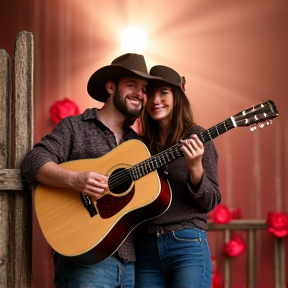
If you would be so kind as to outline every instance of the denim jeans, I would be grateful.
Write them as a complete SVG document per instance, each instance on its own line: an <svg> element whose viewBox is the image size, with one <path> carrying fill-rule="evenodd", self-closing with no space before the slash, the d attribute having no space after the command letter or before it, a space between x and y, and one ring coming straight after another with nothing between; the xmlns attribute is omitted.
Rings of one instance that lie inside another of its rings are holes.
<svg viewBox="0 0 288 288"><path fill-rule="evenodd" d="M136 288L164 288L168 287L179 288L210 288L212 284L212 268L211 259L206 232L198 229L182 229L184 230L175 231L160 235L158 238L156 234L141 233L135 238L137 252L136 271L135 279L136 283Z"/></svg>
<svg viewBox="0 0 288 288"><path fill-rule="evenodd" d="M94 265L86 266L79 265L64 257L60 255L56 254L55 263L55 276L54 280L56 288L119 288L135 288L135 277L134 262L123 263L114 257L110 257L104 261Z"/></svg>

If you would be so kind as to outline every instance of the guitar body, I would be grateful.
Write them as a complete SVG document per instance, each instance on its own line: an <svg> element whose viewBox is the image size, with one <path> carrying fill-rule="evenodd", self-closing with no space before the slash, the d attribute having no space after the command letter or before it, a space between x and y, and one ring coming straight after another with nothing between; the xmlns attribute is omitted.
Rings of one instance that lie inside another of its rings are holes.
<svg viewBox="0 0 288 288"><path fill-rule="evenodd" d="M72 189L51 187L41 184L37 186L35 198L35 207L38 220L43 233L50 246L60 254L70 257L76 262L83 265L90 265L103 261L117 251L120 246L134 228L142 222L161 215L169 208L172 196L168 182L159 177L157 171L153 171L143 177L132 182L126 190L115 193L110 191L91 205L95 213L90 213L84 204L80 193ZM102 157L91 159L76 160L59 164L61 166L76 171L94 171L108 176L117 170L126 169L150 157L147 147L140 140L130 140L123 143Z"/></svg>

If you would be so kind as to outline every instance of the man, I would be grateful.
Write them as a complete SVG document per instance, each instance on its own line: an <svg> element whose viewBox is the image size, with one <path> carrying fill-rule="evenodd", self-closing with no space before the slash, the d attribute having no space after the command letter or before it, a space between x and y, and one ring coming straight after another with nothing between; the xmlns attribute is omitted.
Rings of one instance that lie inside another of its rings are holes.
<svg viewBox="0 0 288 288"><path fill-rule="evenodd" d="M143 109L147 99L146 92L147 80L155 77L149 75L143 55L129 53L116 58L112 63L97 70L90 78L88 82L88 92L92 98L105 103L103 107L99 110L95 108L87 109L83 114L65 118L27 154L21 166L21 170L24 180L28 181L31 189L35 189L38 183L54 187L73 188L94 201L108 188L108 179L106 175L102 175L94 171L79 172L66 169L56 164L73 160L99 157L107 153L123 141L139 137L130 127ZM63 287L67 288L90 287L134 287L134 267L135 255L132 238L130 234L114 255L97 264L86 266L78 265L70 259L56 253L55 260L55 284L57 288Z"/></svg>

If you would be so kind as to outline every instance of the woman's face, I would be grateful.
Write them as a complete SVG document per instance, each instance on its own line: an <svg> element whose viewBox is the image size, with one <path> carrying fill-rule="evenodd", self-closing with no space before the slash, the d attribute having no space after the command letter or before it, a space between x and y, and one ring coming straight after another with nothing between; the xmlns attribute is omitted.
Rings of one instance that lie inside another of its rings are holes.
<svg viewBox="0 0 288 288"><path fill-rule="evenodd" d="M172 120L173 102L173 94L172 89L168 86L161 86L163 87L156 88L153 92L148 94L147 97L146 109L148 113L154 121L165 121L169 120L170 121Z"/></svg>

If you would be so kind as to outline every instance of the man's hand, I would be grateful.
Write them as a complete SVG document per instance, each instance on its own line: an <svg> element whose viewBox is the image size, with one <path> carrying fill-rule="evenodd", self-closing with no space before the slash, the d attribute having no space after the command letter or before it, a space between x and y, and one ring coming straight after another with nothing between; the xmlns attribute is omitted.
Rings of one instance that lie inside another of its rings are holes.
<svg viewBox="0 0 288 288"><path fill-rule="evenodd" d="M76 173L73 177L72 184L74 189L82 193L87 196L90 196L92 201L94 201L102 195L105 190L108 190L108 177L104 175L94 172L76 172Z"/></svg>
<svg viewBox="0 0 288 288"><path fill-rule="evenodd" d="M104 175L94 172L83 172L73 171L62 167L53 162L46 162L38 171L36 175L36 179L41 183L51 186L55 187L72 188L90 197L94 201L102 195L105 190L108 190L108 177Z"/></svg>

